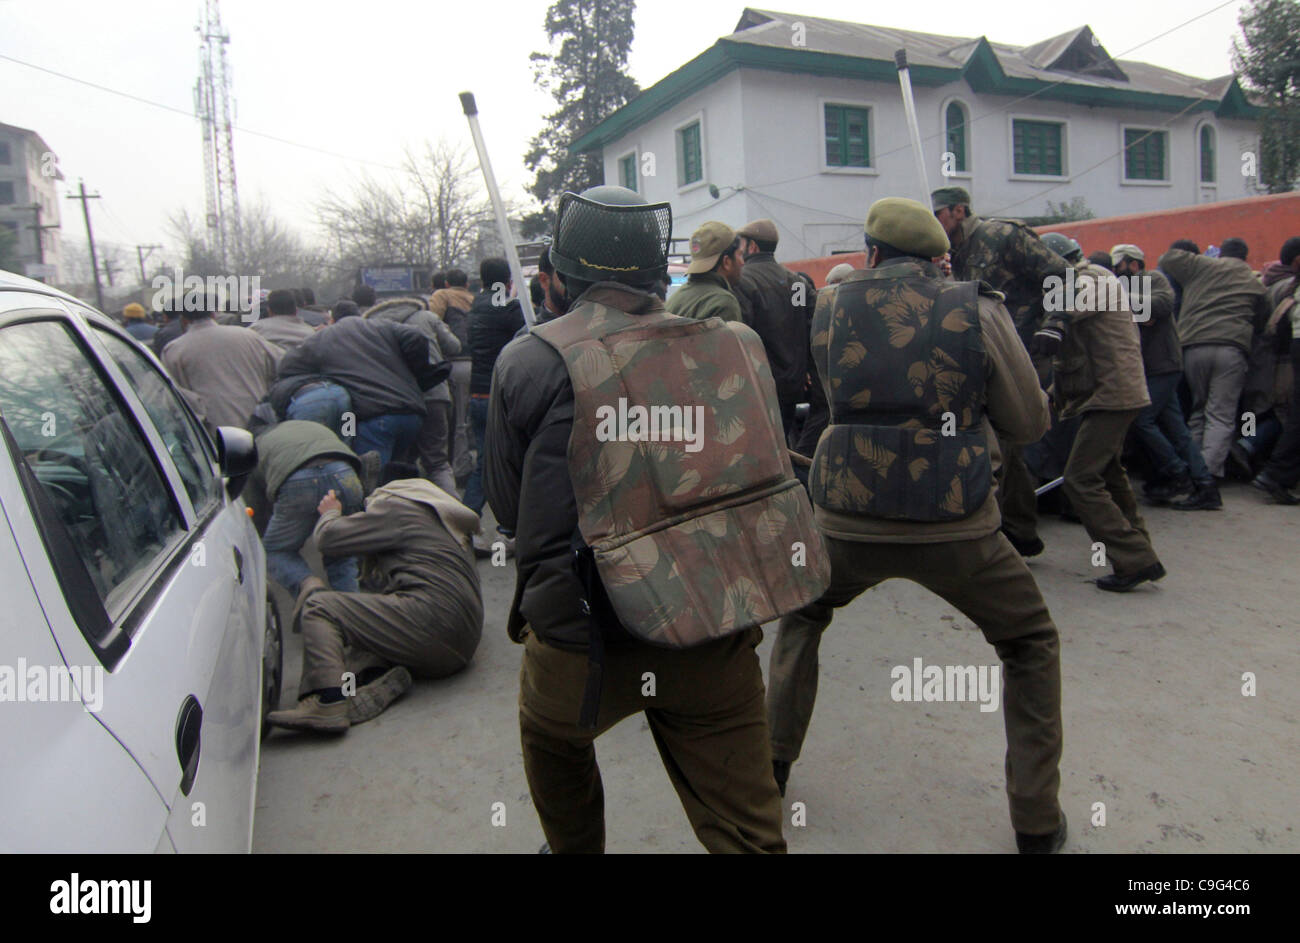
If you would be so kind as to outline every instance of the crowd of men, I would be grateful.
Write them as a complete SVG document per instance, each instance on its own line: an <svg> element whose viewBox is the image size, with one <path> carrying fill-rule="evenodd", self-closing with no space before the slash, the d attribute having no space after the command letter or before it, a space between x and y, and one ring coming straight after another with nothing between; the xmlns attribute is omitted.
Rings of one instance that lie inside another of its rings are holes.
<svg viewBox="0 0 1300 943"><path fill-rule="evenodd" d="M297 706L271 713L273 725L336 733L377 716L418 678L445 678L472 659L485 621L475 557L506 549L515 556L516 588L504 628L523 647L519 708L524 767L549 851L603 851L605 800L593 741L621 719L642 710L697 838L711 851L783 852L782 800L815 709L819 643L835 612L884 579L910 579L943 598L977 624L1003 665L1007 797L1017 848L1024 854L1058 852L1068 832L1060 802L1061 690L1058 631L1027 559L1043 552L1038 515L1052 511L1083 525L1101 591L1126 592L1166 576L1127 470L1136 465L1146 503L1191 511L1221 509L1223 478L1240 477L1279 504L1295 504L1300 472L1300 236L1258 275L1246 264L1248 246L1231 236L1209 251L1180 239L1148 269L1144 247L1123 243L1089 259L1070 237L976 214L963 187L936 189L928 206L898 197L876 201L865 215L866 266L836 265L823 286L775 261L780 234L772 220L698 226L683 286L667 278L672 211L619 186L564 195L531 289L537 323L527 326L504 259L484 259L475 287L459 269L437 274L433 296L378 300L367 287L325 309L302 292L271 290L249 326L215 312L182 312L155 330L138 305L125 312L129 332L154 350L207 424L242 426L256 434L260 461L247 496L263 532L270 576L292 594L305 652ZM755 649L768 622L778 623L766 687ZM484 536L480 517L490 504L499 534ZM317 572L302 553L311 538L322 559Z"/></svg>

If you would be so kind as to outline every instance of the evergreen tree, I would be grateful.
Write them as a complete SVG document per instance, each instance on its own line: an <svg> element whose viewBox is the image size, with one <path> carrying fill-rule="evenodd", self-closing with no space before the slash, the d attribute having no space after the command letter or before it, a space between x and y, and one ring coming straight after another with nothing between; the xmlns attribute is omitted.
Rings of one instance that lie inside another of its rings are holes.
<svg viewBox="0 0 1300 943"><path fill-rule="evenodd" d="M524 161L536 177L529 190L543 205L542 211L525 219L527 235L549 232L557 197L567 190L577 192L604 183L603 163L599 153L569 154L568 146L639 93L638 84L624 72L633 38L635 0L557 0L547 11L544 26L553 52L531 54L536 82L551 93L559 107L546 118L546 126L533 138Z"/></svg>
<svg viewBox="0 0 1300 943"><path fill-rule="evenodd" d="M1300 4L1293 0L1254 0L1241 14L1238 19L1244 41L1233 40L1233 63L1248 89L1265 109L1260 121L1261 151L1259 158L1260 178L1266 181L1270 193L1290 191L1300 175Z"/></svg>

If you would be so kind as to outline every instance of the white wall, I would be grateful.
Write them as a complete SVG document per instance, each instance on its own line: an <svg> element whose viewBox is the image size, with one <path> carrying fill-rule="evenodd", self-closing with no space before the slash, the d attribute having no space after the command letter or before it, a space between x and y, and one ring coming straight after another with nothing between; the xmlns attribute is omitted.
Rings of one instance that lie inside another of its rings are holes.
<svg viewBox="0 0 1300 943"><path fill-rule="evenodd" d="M617 159L636 146L639 160L647 151L656 154L656 176L641 178L643 194L651 201L668 200L674 205L674 235L686 236L703 221L716 218L736 227L757 216L773 218L782 237L777 257L791 259L861 248L863 220L871 202L889 195L922 199L898 84L743 69L733 72L604 149L607 182L618 182ZM976 211L983 215L1046 216L1048 200L1057 205L1081 195L1097 218L1255 195L1250 180L1241 176L1241 152L1256 145L1254 122L1219 119L1202 111L1181 117L1168 128L1169 183L1122 183L1122 125L1153 128L1170 119L1167 112L1089 107L1037 99L1016 103L1013 98L976 96L963 81L936 88L914 87L927 174L927 189L954 183L970 189ZM1057 181L1015 179L1011 164L1011 115L1066 121L1066 177ZM871 108L870 145L873 166L869 169L828 169L824 163L823 103L863 104ZM674 129L697 113L703 113L705 180L723 188L722 199L713 201L703 186L678 189ZM968 173L946 179L941 173L944 109L954 97L965 103L972 120L967 129ZM1199 127L1208 121L1216 130L1217 184L1205 187L1199 183Z"/></svg>

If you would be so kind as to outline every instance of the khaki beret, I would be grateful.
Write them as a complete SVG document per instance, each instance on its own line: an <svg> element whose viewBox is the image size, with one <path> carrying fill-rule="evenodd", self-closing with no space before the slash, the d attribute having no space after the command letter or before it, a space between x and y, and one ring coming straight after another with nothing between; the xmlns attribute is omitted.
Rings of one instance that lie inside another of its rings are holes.
<svg viewBox="0 0 1300 943"><path fill-rule="evenodd" d="M944 228L924 205L911 199L892 197L878 200L870 206L865 225L865 233L874 240L886 243L902 252L928 259L940 257L950 250L950 243Z"/></svg>
<svg viewBox="0 0 1300 943"><path fill-rule="evenodd" d="M1122 260L1129 259L1145 262L1145 257L1143 252L1138 246L1131 244L1117 244L1111 248L1109 253L1112 261L1112 265L1118 265Z"/></svg>
<svg viewBox="0 0 1300 943"><path fill-rule="evenodd" d="M710 221L701 225L691 236L690 245L692 260L687 269L688 275L709 272L721 256L736 238L736 233L726 224L716 221Z"/></svg>
<svg viewBox="0 0 1300 943"><path fill-rule="evenodd" d="M770 219L763 218L747 223L744 227L737 231L737 235L758 241L775 244L779 241L778 231L774 222Z"/></svg>
<svg viewBox="0 0 1300 943"><path fill-rule="evenodd" d="M931 192L932 206L933 210L956 205L971 205L971 196L967 190L958 186L951 186L937 189Z"/></svg>

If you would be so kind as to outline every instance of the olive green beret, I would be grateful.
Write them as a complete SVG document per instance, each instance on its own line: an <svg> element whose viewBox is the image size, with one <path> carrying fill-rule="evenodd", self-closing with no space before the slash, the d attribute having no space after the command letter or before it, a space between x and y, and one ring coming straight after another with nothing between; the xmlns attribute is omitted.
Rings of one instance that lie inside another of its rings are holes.
<svg viewBox="0 0 1300 943"><path fill-rule="evenodd" d="M935 210L954 205L971 205L971 198L969 192L964 188L957 186L936 189L931 193L932 207Z"/></svg>
<svg viewBox="0 0 1300 943"><path fill-rule="evenodd" d="M886 243L905 253L928 259L940 257L950 250L950 243L945 230L932 213L919 202L904 198L891 197L878 200L870 206L865 225L866 234L874 240Z"/></svg>

